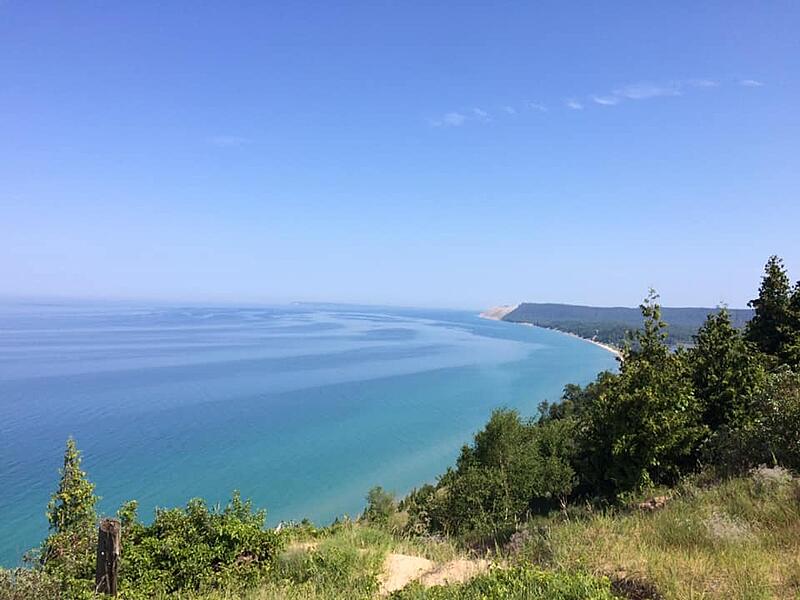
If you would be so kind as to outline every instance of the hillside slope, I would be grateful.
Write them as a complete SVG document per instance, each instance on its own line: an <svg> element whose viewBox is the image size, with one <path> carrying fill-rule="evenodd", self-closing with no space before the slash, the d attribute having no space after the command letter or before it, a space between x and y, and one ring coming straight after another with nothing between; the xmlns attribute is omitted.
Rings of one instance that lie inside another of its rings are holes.
<svg viewBox="0 0 800 600"><path fill-rule="evenodd" d="M598 307L550 303L523 303L502 317L504 321L526 323L556 329L610 344L620 344L624 339L625 331L639 328L643 323L640 308L620 307ZM691 307L680 308L662 307L662 316L669 326L669 344L691 344L692 336L703 323L708 314L718 311L713 308ZM741 329L753 315L752 309L729 309L732 325Z"/></svg>
<svg viewBox="0 0 800 600"><path fill-rule="evenodd" d="M800 482L782 469L760 469L745 477L707 486L687 482L656 502L599 512L576 509L537 518L523 525L508 543L487 554L492 564L488 573L476 568L470 581L457 576L444 586L441 579L425 578L426 569L465 561L476 562L447 540L403 537L358 522L315 531L297 531L298 538L280 559L276 578L270 584L243 592L190 596L194 600L276 600L280 598L373 598L381 595L380 584L392 574L394 552L416 557L425 565L404 589L390 596L399 600L455 600L461 598L523 598L584 600L605 598L682 600L686 598L743 599L757 598L794 599L800 594Z"/></svg>

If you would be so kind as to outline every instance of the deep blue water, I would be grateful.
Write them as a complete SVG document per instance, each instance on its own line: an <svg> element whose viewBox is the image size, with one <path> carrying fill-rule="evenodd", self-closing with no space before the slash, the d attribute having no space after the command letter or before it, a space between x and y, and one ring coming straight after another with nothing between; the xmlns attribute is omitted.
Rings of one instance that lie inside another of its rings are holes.
<svg viewBox="0 0 800 600"><path fill-rule="evenodd" d="M471 313L457 311L301 306L254 308L152 308L113 306L0 305L0 564L11 565L46 535L45 507L56 484L66 436L73 435L84 455L84 466L101 497L100 510L110 515L125 499L139 499L141 516L149 519L155 506L180 506L193 496L224 503L235 488L268 511L269 522L307 517L322 525L342 513L357 514L368 489L377 483L400 494L434 478L453 462L460 447L485 423L493 407L512 406L531 416L542 399L556 400L566 382L587 383L599 371L617 367L614 356L592 344L548 330L484 320Z"/></svg>

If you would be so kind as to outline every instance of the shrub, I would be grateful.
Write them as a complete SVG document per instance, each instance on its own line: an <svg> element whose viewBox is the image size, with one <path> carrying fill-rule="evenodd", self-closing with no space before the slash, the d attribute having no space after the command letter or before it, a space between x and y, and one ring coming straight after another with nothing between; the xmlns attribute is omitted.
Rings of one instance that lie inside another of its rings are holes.
<svg viewBox="0 0 800 600"><path fill-rule="evenodd" d="M8 570L0 568L0 598L4 600L59 600L65 597L62 593L60 582L41 570L23 569L23 568Z"/></svg>
<svg viewBox="0 0 800 600"><path fill-rule="evenodd" d="M124 528L120 571L120 588L126 598L146 597L186 590L199 590L223 587L227 585L249 585L270 570L275 556L282 546L283 538L280 533L264 529L265 511L253 511L249 501L243 501L236 491L229 504L221 510L217 507L210 509L202 499L191 500L184 509L157 509L153 524L145 526L136 520L135 507L128 503L120 511L120 518L128 525Z"/></svg>
<svg viewBox="0 0 800 600"><path fill-rule="evenodd" d="M763 464L783 466L800 471L800 374L784 367L770 375L764 388L753 400L748 417L728 427L724 427L714 434L705 449L705 458L725 474L738 474Z"/></svg>
<svg viewBox="0 0 800 600"><path fill-rule="evenodd" d="M455 469L450 469L441 477L435 493L426 492L426 513L431 529L456 534L470 533L478 536L497 535L510 530L531 511L545 510L568 496L574 486L575 474L570 463L574 452L574 419L562 419L543 422L523 422L516 411L499 410L494 412L484 429L476 435L473 445L463 447Z"/></svg>
<svg viewBox="0 0 800 600"><path fill-rule="evenodd" d="M421 487L413 489L399 504L399 510L404 512L407 516L405 528L406 533L414 535L423 535L431 532L431 516L430 512L437 492L437 488L430 484L426 484Z"/></svg>

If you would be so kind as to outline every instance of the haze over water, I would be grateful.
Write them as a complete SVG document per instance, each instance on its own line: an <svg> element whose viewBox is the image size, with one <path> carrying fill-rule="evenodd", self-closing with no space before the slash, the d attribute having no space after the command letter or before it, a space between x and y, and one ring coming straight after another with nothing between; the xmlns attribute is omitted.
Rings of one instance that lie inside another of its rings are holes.
<svg viewBox="0 0 800 600"><path fill-rule="evenodd" d="M557 400L565 383L588 383L600 370L616 368L615 356L592 344L549 330L484 320L469 312L312 305L249 308L143 307L80 305L0 305L0 564L13 565L46 534L45 506L56 485L66 436L73 435L84 454L84 466L101 497L100 512L112 515L124 500L138 499L142 519L150 520L154 506L177 506L196 496L224 504L235 488L267 510L269 523L306 517L323 524L344 513L357 514L370 487L378 484L402 494L442 473L497 406L509 406L533 416L540 400Z"/></svg>

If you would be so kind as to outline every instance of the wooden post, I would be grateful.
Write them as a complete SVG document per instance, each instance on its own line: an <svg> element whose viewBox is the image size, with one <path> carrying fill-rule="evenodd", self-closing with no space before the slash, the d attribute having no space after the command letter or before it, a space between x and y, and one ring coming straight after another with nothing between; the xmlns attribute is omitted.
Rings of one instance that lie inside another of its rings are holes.
<svg viewBox="0 0 800 600"><path fill-rule="evenodd" d="M121 524L119 520L106 518L102 520L99 526L96 562L96 592L116 596L118 584L118 570L121 542Z"/></svg>

